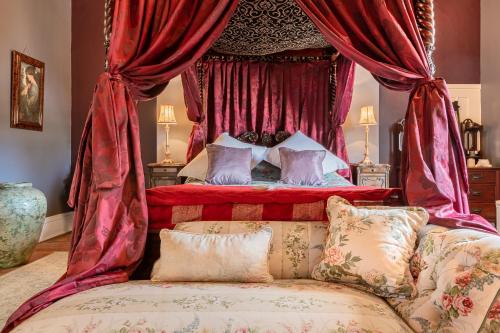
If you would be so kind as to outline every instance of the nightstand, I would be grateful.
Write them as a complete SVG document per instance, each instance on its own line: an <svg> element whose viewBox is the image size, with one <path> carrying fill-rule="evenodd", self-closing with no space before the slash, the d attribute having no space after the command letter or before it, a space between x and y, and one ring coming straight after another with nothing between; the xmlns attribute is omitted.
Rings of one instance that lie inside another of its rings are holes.
<svg viewBox="0 0 500 333"><path fill-rule="evenodd" d="M478 168L474 167L472 168L468 168L469 184L469 191L468 196L470 211L471 213L480 215L486 219L494 225L496 225L496 209L495 200L500 200L500 168L491 167L489 168Z"/></svg>
<svg viewBox="0 0 500 333"><path fill-rule="evenodd" d="M376 164L370 165L352 164L353 179L358 186L372 186L382 188L389 188L390 165L386 164Z"/></svg>
<svg viewBox="0 0 500 333"><path fill-rule="evenodd" d="M186 165L183 163L162 164L160 163L151 163L147 165L149 173L149 188L158 186L173 185L180 184L181 182L179 177L177 176L181 169Z"/></svg>

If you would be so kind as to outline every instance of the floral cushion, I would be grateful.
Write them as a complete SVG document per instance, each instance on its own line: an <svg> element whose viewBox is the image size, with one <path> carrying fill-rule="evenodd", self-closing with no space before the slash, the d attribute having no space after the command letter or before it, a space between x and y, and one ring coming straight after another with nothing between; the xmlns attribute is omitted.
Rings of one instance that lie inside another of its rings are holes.
<svg viewBox="0 0 500 333"><path fill-rule="evenodd" d="M330 222L329 233L324 252L323 260L313 269L312 277L317 280L347 283L362 289L367 290L384 297L400 297L411 296L415 294L415 288L409 267L409 262L414 252L418 230L428 222L428 213L422 208L403 207L399 208L379 207L355 207L343 198L333 196L327 202L327 212Z"/></svg>
<svg viewBox="0 0 500 333"><path fill-rule="evenodd" d="M390 299L389 301L416 332L476 332L487 333L500 332L500 299L498 295L500 288L500 237L498 236L467 229L451 229L429 225L422 229L419 236L420 240L418 249L411 261L412 273L417 282L418 297L412 300Z"/></svg>
<svg viewBox="0 0 500 333"><path fill-rule="evenodd" d="M229 222L190 222L180 223L176 225L175 230L179 230L197 233L214 233L218 234L237 233L253 231L269 225L273 230L273 236L270 253L269 262L270 272L275 279L298 278L310 278L310 273L315 265L320 262L324 244L327 234L327 224L322 222L273 222L239 221L233 221Z"/></svg>
<svg viewBox="0 0 500 333"><path fill-rule="evenodd" d="M154 333L167 332L177 332L280 333L284 332L373 333L389 332L394 333L411 333L412 331L384 300L373 295L341 285L303 279L301 280L278 280L267 284L241 283L155 283L148 281L136 281L99 287L73 295L56 302L22 323L13 332L17 333L118 332Z"/></svg>

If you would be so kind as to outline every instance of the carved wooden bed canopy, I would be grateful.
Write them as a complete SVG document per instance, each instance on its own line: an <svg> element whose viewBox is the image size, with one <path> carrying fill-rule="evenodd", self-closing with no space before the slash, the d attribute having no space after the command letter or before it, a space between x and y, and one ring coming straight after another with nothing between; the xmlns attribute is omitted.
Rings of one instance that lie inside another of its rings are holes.
<svg viewBox="0 0 500 333"><path fill-rule="evenodd" d="M227 27L221 36L215 43L213 47L214 52L238 55L261 55L270 54L292 49L319 48L326 48L330 46L308 18L292 0L240 0L237 8ZM426 50L432 74L436 71L432 58L432 54L435 48L435 26L433 0L414 0L415 12L418 25ZM114 0L105 0L104 21L104 47L107 55L111 37ZM106 71L108 66L106 59L105 67ZM259 16L259 20L254 19Z"/></svg>

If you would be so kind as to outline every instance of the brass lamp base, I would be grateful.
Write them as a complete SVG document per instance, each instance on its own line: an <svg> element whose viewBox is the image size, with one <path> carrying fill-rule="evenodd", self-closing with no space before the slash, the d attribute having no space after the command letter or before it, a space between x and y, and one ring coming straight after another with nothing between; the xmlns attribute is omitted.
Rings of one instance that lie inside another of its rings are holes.
<svg viewBox="0 0 500 333"><path fill-rule="evenodd" d="M357 164L362 165L374 165L374 163L370 160L369 155L369 140L368 142L369 126L367 125L365 125L365 144L364 159L360 162Z"/></svg>
<svg viewBox="0 0 500 333"><path fill-rule="evenodd" d="M374 165L374 164L366 154L364 158L361 162L357 163L360 165Z"/></svg>
<svg viewBox="0 0 500 333"><path fill-rule="evenodd" d="M175 162L174 160L170 159L165 159L160 162L162 164L174 164Z"/></svg>
<svg viewBox="0 0 500 333"><path fill-rule="evenodd" d="M169 148L167 145L165 148L165 157L161 162L161 164L174 164L175 162L171 157L171 152L170 154Z"/></svg>

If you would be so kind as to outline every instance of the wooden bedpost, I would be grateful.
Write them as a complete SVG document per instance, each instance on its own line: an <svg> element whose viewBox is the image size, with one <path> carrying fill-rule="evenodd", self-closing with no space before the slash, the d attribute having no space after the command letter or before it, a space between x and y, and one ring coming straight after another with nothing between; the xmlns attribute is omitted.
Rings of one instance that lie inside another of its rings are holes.
<svg viewBox="0 0 500 333"><path fill-rule="evenodd" d="M105 66L105 71L108 71L108 63L107 56L110 43L112 29L112 25L114 10L114 0L105 0L104 15L104 37L105 57L105 61L104 68Z"/></svg>
<svg viewBox="0 0 500 333"><path fill-rule="evenodd" d="M415 0L415 13L419 30L421 35L427 52L427 56L431 70L431 74L434 75L435 71L435 65L432 58L432 54L435 49L435 32L434 9L433 0Z"/></svg>

